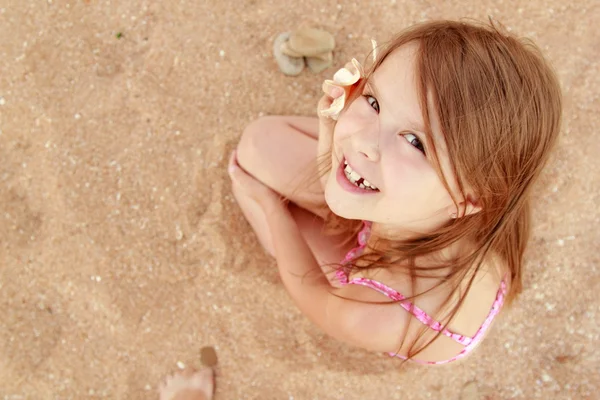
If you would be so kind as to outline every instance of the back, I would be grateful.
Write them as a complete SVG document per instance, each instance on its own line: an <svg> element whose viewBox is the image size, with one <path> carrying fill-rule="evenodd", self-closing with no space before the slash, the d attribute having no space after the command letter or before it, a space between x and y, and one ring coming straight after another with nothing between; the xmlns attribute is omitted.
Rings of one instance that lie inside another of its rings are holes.
<svg viewBox="0 0 600 400"><path fill-rule="evenodd" d="M483 339L489 326L502 307L507 290L507 283L500 278L498 268L482 268L476 275L470 288L457 312L447 326L443 328L443 321L438 321L434 316L441 315L454 307L460 299L456 294L447 301L452 292L449 287L440 283L440 279L426 278L417 278L413 289L415 293L426 293L410 301L405 298L413 295L410 279L391 269L372 269L359 271L350 275L343 265L364 252L371 224L365 223L364 229L360 232L357 240L358 246L349 250L336 274L337 281L341 286L354 285L362 288L353 290L353 296L360 296L363 301L374 303L380 303L377 310L371 310L364 317L368 319L368 323L356 324L360 326L368 326L369 333L376 328L382 348L387 346L390 354L403 358L407 356L408 349L401 345L403 333L399 328L408 324L405 343L413 343L422 331L423 335L417 342L417 346L433 341L425 350L417 354L414 361L430 364L440 364L464 357ZM389 304L386 300L394 301Z"/></svg>

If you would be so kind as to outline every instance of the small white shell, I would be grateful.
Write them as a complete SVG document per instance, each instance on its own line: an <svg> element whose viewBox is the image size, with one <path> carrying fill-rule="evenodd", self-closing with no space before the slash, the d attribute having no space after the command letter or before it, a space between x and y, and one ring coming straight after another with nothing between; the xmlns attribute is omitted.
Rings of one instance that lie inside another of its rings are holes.
<svg viewBox="0 0 600 400"><path fill-rule="evenodd" d="M342 68L335 73L333 79L334 83L340 86L350 86L356 83L364 74L363 69L359 62L354 58Z"/></svg>
<svg viewBox="0 0 600 400"><path fill-rule="evenodd" d="M324 117L329 117L333 119L333 120L337 120L341 111L343 110L345 104L345 100L346 96L345 93L339 97L333 100L333 101L329 108L322 110L320 110L319 114Z"/></svg>
<svg viewBox="0 0 600 400"><path fill-rule="evenodd" d="M372 48L373 50L372 52L373 62L376 62L377 58L377 47L378 45L375 39L371 39Z"/></svg>

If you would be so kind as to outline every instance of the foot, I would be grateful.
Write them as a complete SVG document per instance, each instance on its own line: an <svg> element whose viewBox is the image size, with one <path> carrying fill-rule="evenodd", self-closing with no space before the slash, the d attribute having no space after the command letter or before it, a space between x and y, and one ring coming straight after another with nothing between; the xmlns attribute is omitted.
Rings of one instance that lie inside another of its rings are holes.
<svg viewBox="0 0 600 400"><path fill-rule="evenodd" d="M164 383L161 383L159 390L160 400L212 400L214 391L214 373L212 368L204 368L200 371L186 370L179 372L167 377Z"/></svg>

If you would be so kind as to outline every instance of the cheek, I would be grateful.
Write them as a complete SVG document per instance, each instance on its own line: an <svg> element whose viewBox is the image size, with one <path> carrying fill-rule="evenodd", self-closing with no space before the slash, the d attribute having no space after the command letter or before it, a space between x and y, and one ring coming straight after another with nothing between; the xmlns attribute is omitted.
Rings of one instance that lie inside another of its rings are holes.
<svg viewBox="0 0 600 400"><path fill-rule="evenodd" d="M377 123L377 114L369 111L368 104L365 108L365 100L361 98L358 98L345 110L341 114L335 126L334 133L334 140L340 140L349 136L353 133L364 129L372 124Z"/></svg>
<svg viewBox="0 0 600 400"><path fill-rule="evenodd" d="M394 198L406 200L411 200L420 198L424 183L421 177L409 169L407 168L401 168L389 173L384 177L385 187L390 189L390 193L393 193Z"/></svg>
<svg viewBox="0 0 600 400"><path fill-rule="evenodd" d="M386 182L386 186L391 187L398 196L407 196L416 201L419 199L431 200L435 197L435 201L442 198L446 198L447 193L434 170L423 160L419 158L410 156L405 156L396 159L394 163L385 168L384 178Z"/></svg>
<svg viewBox="0 0 600 400"><path fill-rule="evenodd" d="M443 183L435 172L432 169L425 179L423 179L423 195L427 197L428 202L433 205L437 208L442 208L453 204L452 199Z"/></svg>
<svg viewBox="0 0 600 400"><path fill-rule="evenodd" d="M398 187L401 187L405 190L410 190L412 186L407 185L408 182L418 182L424 180L424 175L423 166L413 157L408 155L400 149L390 147L389 155L385 155L389 158L389 162L383 167L385 182L396 183Z"/></svg>

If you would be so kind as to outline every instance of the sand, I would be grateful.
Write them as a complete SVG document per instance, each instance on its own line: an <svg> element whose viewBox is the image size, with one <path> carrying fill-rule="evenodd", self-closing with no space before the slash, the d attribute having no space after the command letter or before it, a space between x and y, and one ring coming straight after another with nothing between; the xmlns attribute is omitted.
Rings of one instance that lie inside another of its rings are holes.
<svg viewBox="0 0 600 400"><path fill-rule="evenodd" d="M214 345L219 355L217 399L459 399L465 384L472 382L486 399L597 399L599 384L599 303L600 275L598 270L600 145L599 140L600 45L598 1L366 1L347 2L250 0L246 1L38 1L0 0L0 399L153 399L160 379L180 365L197 365L201 346ZM293 305L279 281L274 262L265 255L232 198L225 166L228 157L245 125L262 114L314 114L321 82L353 56L365 58L372 36L382 42L399 29L422 19L471 17L481 19L490 15L518 33L534 38L554 65L564 88L565 120L560 145L536 192L535 229L527 259L524 293L496 324L476 353L464 362L434 369L412 365L399 370L397 361L336 343L310 324ZM279 73L270 51L276 34L302 26L323 28L336 35L335 66L316 76L306 69L298 78L288 78Z"/></svg>

